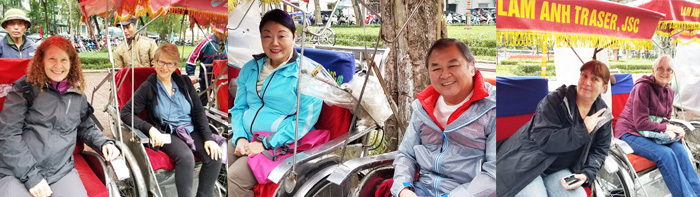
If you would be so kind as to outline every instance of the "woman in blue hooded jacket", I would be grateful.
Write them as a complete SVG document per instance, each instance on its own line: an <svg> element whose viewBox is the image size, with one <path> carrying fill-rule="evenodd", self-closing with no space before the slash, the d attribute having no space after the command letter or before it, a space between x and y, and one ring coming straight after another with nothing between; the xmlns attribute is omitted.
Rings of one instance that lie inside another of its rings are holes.
<svg viewBox="0 0 700 197"><path fill-rule="evenodd" d="M259 153L265 150L273 149L293 142L295 137L296 110L298 71L299 67L312 69L311 60L300 56L294 49L294 42L296 29L293 20L286 12L277 9L268 12L264 15L259 26L264 54L254 55L254 59L246 63L242 68L236 81L238 85L234 107L230 110L233 135L232 140L233 149L229 151L228 186L230 196L253 196L253 187L257 182L248 162L248 157ZM300 99L298 133L300 138L310 131L318 119L323 101L317 98L301 93ZM271 132L267 137L253 139L253 133L260 131ZM304 65L300 64L300 59L304 58Z"/></svg>

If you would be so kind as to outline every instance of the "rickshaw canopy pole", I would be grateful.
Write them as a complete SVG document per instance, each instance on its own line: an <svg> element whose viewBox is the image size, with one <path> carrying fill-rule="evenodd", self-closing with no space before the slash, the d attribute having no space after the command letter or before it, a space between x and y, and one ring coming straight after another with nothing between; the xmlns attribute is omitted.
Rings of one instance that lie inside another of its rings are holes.
<svg viewBox="0 0 700 197"><path fill-rule="evenodd" d="M577 57L581 62L582 64L585 63L580 56L576 51L572 45L570 44L568 39L565 39L566 42Z"/></svg>
<svg viewBox="0 0 700 197"><path fill-rule="evenodd" d="M219 48L218 50L216 46L214 46L214 45L208 37L206 33L202 30L201 26L197 23L196 24L197 26L200 31L204 36L204 39L208 41L206 42L211 45L214 50L218 53L220 53ZM194 40L192 41L193 43L194 45Z"/></svg>
<svg viewBox="0 0 700 197"><path fill-rule="evenodd" d="M233 28L229 28L227 27L228 30L234 30L238 29L241 25L245 18L245 17L249 11L252 7L253 4L251 3L239 22L237 26Z"/></svg>
<svg viewBox="0 0 700 197"><path fill-rule="evenodd" d="M374 16L375 14L375 17L381 21L382 21L381 16L374 10L370 8L372 7L370 7L362 0L355 0L358 2L361 4L362 4L363 7L367 8L367 10L369 10Z"/></svg>
<svg viewBox="0 0 700 197"><path fill-rule="evenodd" d="M150 21L143 25L143 27L142 27L136 31L135 31L134 35L135 35L141 32L142 30L146 29L146 27L152 23L157 19L161 17L161 15L157 15L156 17L150 20Z"/></svg>

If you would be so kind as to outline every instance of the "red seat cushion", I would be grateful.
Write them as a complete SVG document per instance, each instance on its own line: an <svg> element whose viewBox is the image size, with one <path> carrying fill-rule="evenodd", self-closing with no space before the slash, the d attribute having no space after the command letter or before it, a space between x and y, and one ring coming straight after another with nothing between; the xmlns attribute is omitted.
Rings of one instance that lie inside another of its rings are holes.
<svg viewBox="0 0 700 197"><path fill-rule="evenodd" d="M497 117L497 141L503 140L513 135L517 130L528 122L535 113L529 113L527 114L515 115L513 116Z"/></svg>
<svg viewBox="0 0 700 197"><path fill-rule="evenodd" d="M279 185L279 184L272 183L268 183L266 184L259 184L255 185L253 190L254 192L254 196L259 197L271 197L273 196L275 191Z"/></svg>
<svg viewBox="0 0 700 197"><path fill-rule="evenodd" d="M352 116L352 113L350 113L350 110L340 107L336 106L329 106L324 103L322 108L317 123L313 126L318 130L330 130L330 140L332 140L346 133L347 133Z"/></svg>
<svg viewBox="0 0 700 197"><path fill-rule="evenodd" d="M103 182L97 177L81 154L74 154L74 161L75 167L79 174L79 176L87 192L88 196L93 197L108 197L109 193ZM83 143L78 143L81 144Z"/></svg>
<svg viewBox="0 0 700 197"><path fill-rule="evenodd" d="M147 154L153 170L163 169L168 170L174 169L174 163L175 161L162 151L154 151L153 149L149 148L145 148Z"/></svg>
<svg viewBox="0 0 700 197"><path fill-rule="evenodd" d="M171 170L175 168L175 161L162 151L154 151L153 149L149 148L145 148L150 162L151 162L151 166L153 170L163 169L166 170ZM195 162L200 160L199 159L199 158L195 156L194 158Z"/></svg>
<svg viewBox="0 0 700 197"><path fill-rule="evenodd" d="M650 168L655 166L656 165L654 162L640 156L633 154L626 154L627 157L635 170L635 172L639 172Z"/></svg>

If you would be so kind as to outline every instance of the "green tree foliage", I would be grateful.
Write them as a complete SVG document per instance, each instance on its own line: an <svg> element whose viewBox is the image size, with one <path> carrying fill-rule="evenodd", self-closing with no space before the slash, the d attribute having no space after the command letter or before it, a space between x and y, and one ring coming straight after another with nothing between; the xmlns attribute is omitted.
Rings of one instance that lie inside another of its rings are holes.
<svg viewBox="0 0 700 197"><path fill-rule="evenodd" d="M17 0L0 0L0 4L2 7L2 13L0 17L0 19L2 15L3 17L5 12L6 11L12 8L16 8L24 10L25 9L21 7L21 1Z"/></svg>
<svg viewBox="0 0 700 197"><path fill-rule="evenodd" d="M38 32L40 27L45 25L48 23L47 29L45 31L46 34L50 31L57 31L53 24L58 22L56 16L60 15L62 9L67 11L67 5L65 1L55 0L30 0L29 2L30 6L28 16L32 22L32 28L29 30L32 32ZM66 8L60 8L59 5L60 5ZM67 15L66 11L62 12Z"/></svg>
<svg viewBox="0 0 700 197"><path fill-rule="evenodd" d="M182 20L185 15L173 14L167 14L164 18L162 17L156 20L147 27L150 32L157 32L161 39L165 39L169 41L169 38L174 34L179 34L183 25L187 28L189 27L189 21L186 17L183 24Z"/></svg>
<svg viewBox="0 0 700 197"><path fill-rule="evenodd" d="M30 9L27 13L29 17L33 24L31 29L29 30L32 32L38 32L40 26L44 26L44 15L42 7L41 9L41 4L40 2L35 0L31 0L30 2L29 0Z"/></svg>

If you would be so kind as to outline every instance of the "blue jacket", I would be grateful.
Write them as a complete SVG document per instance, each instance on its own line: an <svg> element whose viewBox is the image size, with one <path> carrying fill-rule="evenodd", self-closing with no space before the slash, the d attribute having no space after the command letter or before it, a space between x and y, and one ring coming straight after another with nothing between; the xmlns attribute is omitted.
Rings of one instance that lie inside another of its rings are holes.
<svg viewBox="0 0 700 197"><path fill-rule="evenodd" d="M262 85L261 94L257 93L256 84L264 63L268 57L264 54L254 55L254 59L246 63L242 68L236 81L238 85L234 105L230 111L231 115L234 147L239 137L252 141L253 132L262 131L272 132L264 138L262 143L267 150L293 142L294 136L296 116L296 100L299 62L300 58L295 50L290 60L285 64L280 66L267 77ZM298 137L300 138L310 131L318 120L323 101L313 96L301 94ZM305 57L303 68L313 69L313 61Z"/></svg>
<svg viewBox="0 0 700 197"><path fill-rule="evenodd" d="M496 196L496 87L484 82L478 70L472 98L474 100L465 111L443 129L441 129L432 117L434 103L440 95L430 86L417 95L417 99L412 104L413 114L405 132L403 140L399 146L397 155L393 163L394 169L393 184L390 191L394 196L398 196L399 192L406 187L414 187L414 182L421 182L432 195L438 197L447 196L451 197L456 196L464 197L475 196ZM486 97L476 100L481 95L488 93ZM418 171L418 177L413 176ZM476 92L479 88L481 93Z"/></svg>
<svg viewBox="0 0 700 197"><path fill-rule="evenodd" d="M20 48L16 46L9 36L5 36L0 42L0 58L31 58L34 54L37 48L36 44L29 38L28 40L26 36L22 36L24 41Z"/></svg>

